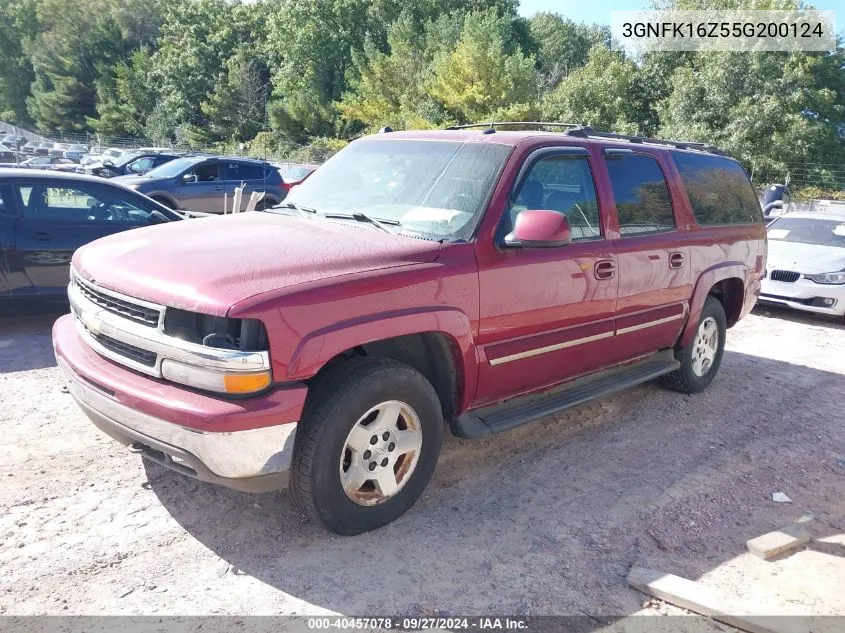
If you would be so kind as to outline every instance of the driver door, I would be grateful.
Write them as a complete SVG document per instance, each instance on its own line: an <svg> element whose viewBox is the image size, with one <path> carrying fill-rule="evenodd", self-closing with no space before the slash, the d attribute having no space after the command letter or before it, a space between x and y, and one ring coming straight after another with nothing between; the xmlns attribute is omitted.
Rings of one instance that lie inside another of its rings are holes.
<svg viewBox="0 0 845 633"><path fill-rule="evenodd" d="M61 180L37 179L22 179L12 186L22 215L15 226L14 245L16 254L36 293L47 295L65 294L69 276L69 264L74 251L81 246L101 237L130 228L149 224L149 210L143 210L119 196L117 188Z"/></svg>
<svg viewBox="0 0 845 633"><path fill-rule="evenodd" d="M497 401L503 398L553 385L567 379L599 369L609 364L613 355L614 318L617 295L616 258L612 242L606 237L607 205L599 198L594 184L592 157L582 148L542 148L527 158L514 186L493 244L480 243L477 251L480 288L480 326L478 341L483 353L476 398L477 406ZM552 210L566 215L572 229L572 243L561 247L508 249L503 246L504 236L512 230L518 216L523 210Z"/></svg>

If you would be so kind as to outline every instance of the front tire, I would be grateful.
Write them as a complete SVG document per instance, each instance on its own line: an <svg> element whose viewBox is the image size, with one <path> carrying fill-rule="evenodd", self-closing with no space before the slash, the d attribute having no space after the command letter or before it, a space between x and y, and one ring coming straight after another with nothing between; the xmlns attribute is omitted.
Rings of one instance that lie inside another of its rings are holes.
<svg viewBox="0 0 845 633"><path fill-rule="evenodd" d="M320 522L330 531L343 535L354 535L380 527L397 519L416 502L431 478L439 456L444 427L440 402L431 384L416 370L396 360L361 358L349 361L329 370L315 381L303 418L298 427L291 472L291 497L295 506L309 518Z"/></svg>
<svg viewBox="0 0 845 633"><path fill-rule="evenodd" d="M676 350L675 355L681 364L680 368L663 377L663 384L671 389L690 394L702 391L708 387L718 371L723 357L726 334L726 319L724 309L720 301L711 295L706 298L700 317L696 333L692 341L687 347Z"/></svg>

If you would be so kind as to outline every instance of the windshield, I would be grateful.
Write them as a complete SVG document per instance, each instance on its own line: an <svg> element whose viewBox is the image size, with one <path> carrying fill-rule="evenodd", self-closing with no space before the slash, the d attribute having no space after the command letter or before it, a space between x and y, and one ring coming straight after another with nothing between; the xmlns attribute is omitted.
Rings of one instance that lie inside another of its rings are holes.
<svg viewBox="0 0 845 633"><path fill-rule="evenodd" d="M363 213L375 219L397 223L397 232L437 239L468 239L511 149L509 146L491 143L409 140L365 139L353 143L326 162L288 196L287 201L315 210L321 215Z"/></svg>
<svg viewBox="0 0 845 633"><path fill-rule="evenodd" d="M845 247L845 221L832 219L794 218L780 218L769 225L767 232L768 239L780 241L838 247Z"/></svg>
<svg viewBox="0 0 845 633"><path fill-rule="evenodd" d="M118 156L113 159L106 158L105 161L114 163L113 164L118 167L121 167L127 164L131 161L135 159L139 154L128 152Z"/></svg>
<svg viewBox="0 0 845 633"><path fill-rule="evenodd" d="M197 164L198 160L194 158L179 158L166 163L147 172L144 176L152 178L174 178L178 176L184 171Z"/></svg>

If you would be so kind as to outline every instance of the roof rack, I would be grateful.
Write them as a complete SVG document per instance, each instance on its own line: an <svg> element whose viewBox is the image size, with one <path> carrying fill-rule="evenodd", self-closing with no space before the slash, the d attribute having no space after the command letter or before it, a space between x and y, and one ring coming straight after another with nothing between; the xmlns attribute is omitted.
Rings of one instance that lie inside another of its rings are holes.
<svg viewBox="0 0 845 633"><path fill-rule="evenodd" d="M661 145L673 147L679 149L689 149L707 152L721 155L725 155L724 151L710 144L696 142L676 141L637 136L625 135L601 132L595 130L588 126L577 126L564 132L565 135L581 138L602 138L626 141L637 144L644 144L644 143Z"/></svg>
<svg viewBox="0 0 845 633"><path fill-rule="evenodd" d="M488 123L479 123L449 126L445 129L450 130L456 130L478 128L486 128L495 130L497 126L537 126L538 128L545 127L562 127L575 128L584 127L582 124L576 123L544 122L540 121L503 121L499 122L491 121Z"/></svg>

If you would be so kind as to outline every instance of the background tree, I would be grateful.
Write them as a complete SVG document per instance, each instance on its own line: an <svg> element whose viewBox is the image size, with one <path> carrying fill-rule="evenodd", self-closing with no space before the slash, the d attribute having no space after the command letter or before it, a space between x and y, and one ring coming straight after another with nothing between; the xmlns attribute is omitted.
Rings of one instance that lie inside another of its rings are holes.
<svg viewBox="0 0 845 633"><path fill-rule="evenodd" d="M527 56L514 43L514 20L506 15L499 15L495 8L467 14L460 39L454 51L438 53L433 65L433 76L428 85L429 93L441 102L450 116L459 122L478 121L485 119L497 110L517 104L528 104L536 99L536 94L533 56Z"/></svg>
<svg viewBox="0 0 845 633"><path fill-rule="evenodd" d="M610 50L601 44L591 50L586 65L568 75L544 100L542 107L543 116L546 120L588 124L598 130L629 134L638 134L643 106L637 92L637 66L620 53Z"/></svg>
<svg viewBox="0 0 845 633"><path fill-rule="evenodd" d="M34 76L31 57L27 54L30 49L29 43L41 32L37 17L35 0L4 0L0 5L0 120L18 124L28 124L30 120L27 110L26 102Z"/></svg>

